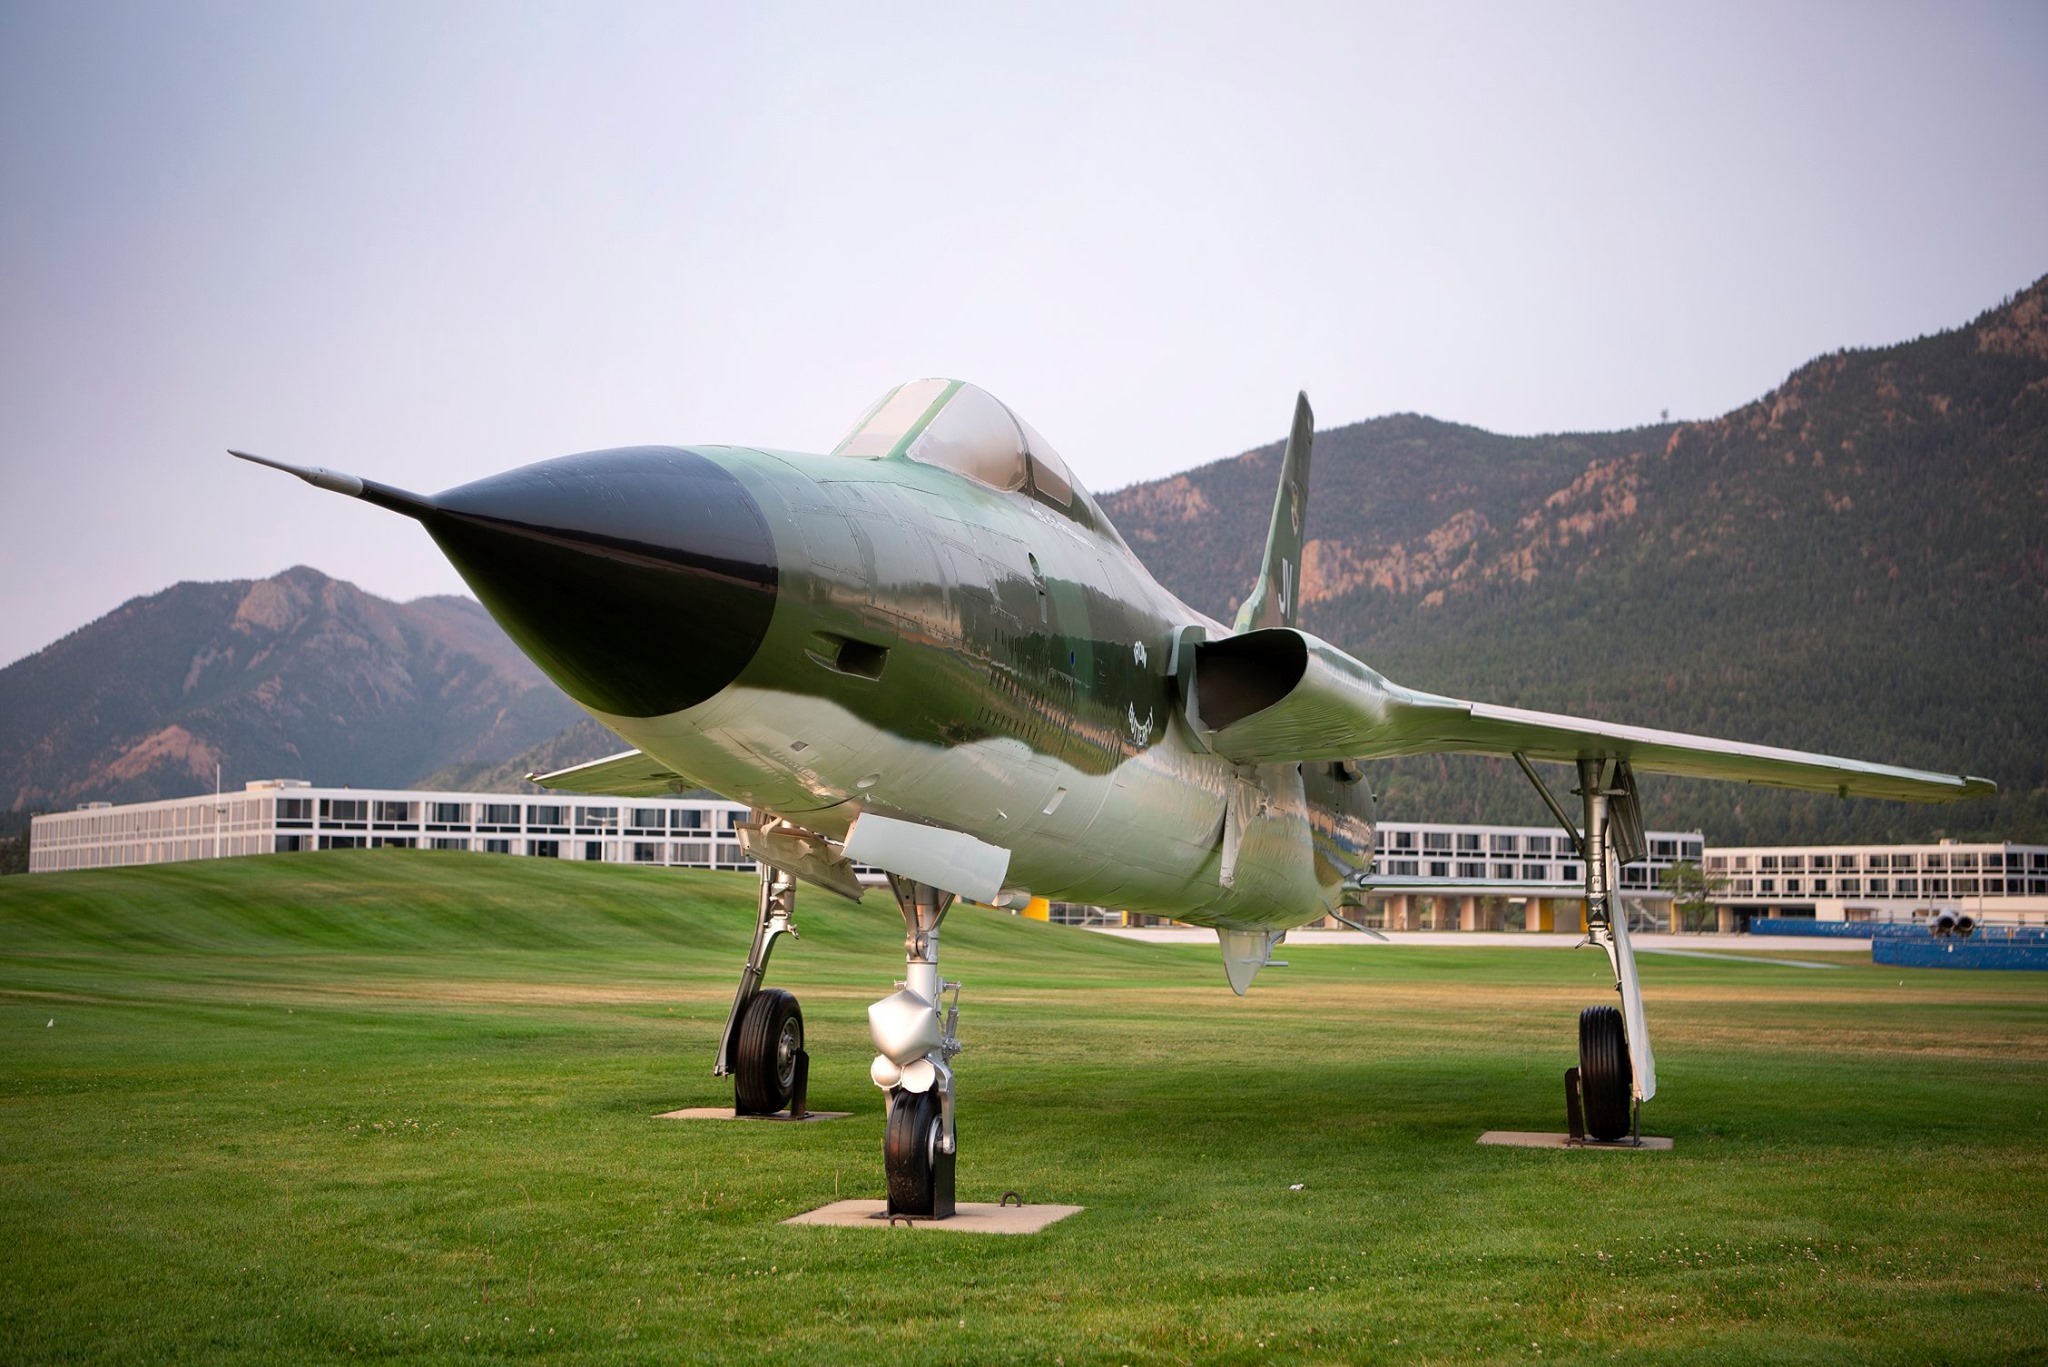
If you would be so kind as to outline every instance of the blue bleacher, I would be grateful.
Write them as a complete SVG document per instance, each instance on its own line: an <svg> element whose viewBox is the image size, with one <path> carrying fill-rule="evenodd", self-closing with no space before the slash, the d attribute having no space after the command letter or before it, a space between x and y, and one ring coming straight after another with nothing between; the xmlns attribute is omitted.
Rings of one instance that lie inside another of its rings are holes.
<svg viewBox="0 0 2048 1367"><path fill-rule="evenodd" d="M1982 939L1977 934L1965 939L1924 935L1919 937L1887 936L1872 940L1873 963L1896 967L2048 971L2048 941L2037 935L2025 940L1998 938Z"/></svg>
<svg viewBox="0 0 2048 1367"><path fill-rule="evenodd" d="M1882 940L1931 940L1935 938L1925 923L1851 922L1818 921L1804 918L1773 917L1753 919L1748 925L1751 934ZM1987 943L2048 945L2048 926L1979 925L1969 939L1973 942Z"/></svg>

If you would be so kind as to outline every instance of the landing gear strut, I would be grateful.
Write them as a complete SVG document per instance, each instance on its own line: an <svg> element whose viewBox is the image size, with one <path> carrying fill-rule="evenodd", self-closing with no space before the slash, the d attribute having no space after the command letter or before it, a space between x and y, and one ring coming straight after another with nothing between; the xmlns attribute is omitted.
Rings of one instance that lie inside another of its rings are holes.
<svg viewBox="0 0 2048 1367"><path fill-rule="evenodd" d="M787 991L761 987L775 939L784 933L799 939L792 923L796 897L795 881L788 873L760 862L760 888L756 931L720 1042L713 1076L732 1076L736 1114L772 1115L788 1107L795 1118L805 1115L808 1072L802 1011L796 997Z"/></svg>
<svg viewBox="0 0 2048 1367"><path fill-rule="evenodd" d="M892 874L888 878L906 926L906 975L897 992L868 1008L871 1032L879 1053L871 1067L871 1079L886 1092L888 1109L884 1147L888 1214L931 1219L946 1219L955 1213L954 1178L957 1139L954 1123L954 1080L949 1064L961 1047L956 1035L959 984L942 981L938 969L939 929L955 898L951 893ZM955 995L942 1025L938 1008L943 992Z"/></svg>
<svg viewBox="0 0 2048 1367"><path fill-rule="evenodd" d="M1635 1127L1636 1084L1631 1061L1630 1026L1640 1024L1640 996L1624 918L1618 916L1612 876L1619 865L1640 858L1645 851L1634 778L1624 763L1583 759L1577 763L1585 825L1581 851L1586 872L1587 939L1608 953L1626 1009L1607 1004L1584 1009L1579 1024L1579 1086L1588 1138L1614 1143L1629 1138Z"/></svg>
<svg viewBox="0 0 2048 1367"><path fill-rule="evenodd" d="M1614 885L1619 866L1640 859L1646 851L1635 781L1626 761L1582 758L1577 764L1584 827L1582 835L1523 754L1514 758L1569 836L1585 870L1587 941L1607 953L1622 1004L1591 1006L1580 1014L1578 1067L1567 1074L1567 1108L1571 1131L1597 1142L1628 1142L1636 1129L1638 1103L1655 1095L1655 1074L1625 915L1618 914Z"/></svg>

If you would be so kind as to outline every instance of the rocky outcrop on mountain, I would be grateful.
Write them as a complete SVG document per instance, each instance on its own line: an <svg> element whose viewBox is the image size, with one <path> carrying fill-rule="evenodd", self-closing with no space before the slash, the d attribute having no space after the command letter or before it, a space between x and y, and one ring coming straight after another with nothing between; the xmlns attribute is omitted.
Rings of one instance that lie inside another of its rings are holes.
<svg viewBox="0 0 2048 1367"><path fill-rule="evenodd" d="M86 800L135 801L210 790L217 766L230 785L259 777L296 776L331 784L402 786L451 763L499 761L559 732L580 714L515 648L477 603L453 595L394 604L303 566L266 580L180 584L129 603L0 672L0 804L10 808L63 806Z"/></svg>

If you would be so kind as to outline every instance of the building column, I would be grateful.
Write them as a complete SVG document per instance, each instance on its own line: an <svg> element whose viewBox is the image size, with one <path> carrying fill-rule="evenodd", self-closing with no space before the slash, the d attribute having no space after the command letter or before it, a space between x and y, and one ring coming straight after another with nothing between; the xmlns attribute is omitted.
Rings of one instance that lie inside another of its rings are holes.
<svg viewBox="0 0 2048 1367"><path fill-rule="evenodd" d="M1469 932L1478 930L1478 898L1468 894L1460 899L1460 930Z"/></svg>
<svg viewBox="0 0 2048 1367"><path fill-rule="evenodd" d="M1406 931L1409 927L1410 898L1406 893L1386 898L1385 925L1387 930Z"/></svg>
<svg viewBox="0 0 2048 1367"><path fill-rule="evenodd" d="M1719 906L1717 910L1717 928L1719 933L1726 934L1734 933L1736 929L1736 916L1733 908L1726 906Z"/></svg>

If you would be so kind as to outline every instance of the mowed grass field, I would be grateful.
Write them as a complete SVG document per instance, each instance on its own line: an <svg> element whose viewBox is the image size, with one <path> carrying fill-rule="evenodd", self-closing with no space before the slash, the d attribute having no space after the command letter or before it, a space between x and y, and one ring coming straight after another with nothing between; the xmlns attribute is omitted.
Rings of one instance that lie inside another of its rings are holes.
<svg viewBox="0 0 2048 1367"><path fill-rule="evenodd" d="M2007 1362L2048 1360L2048 975L1796 967L1649 956L1642 964L1663 1085L1645 1130L1677 1138L1674 1153L1554 1152L1477 1147L1482 1129L1558 1130L1578 1008L1606 995L1600 955L1513 949L1291 946L1242 1001L1229 993L1214 949L1129 943L968 907L947 921L943 968L963 981L960 1197L1081 1203L1087 1211L1031 1238L782 1226L782 1219L839 1197L880 1195L881 1095L868 1083L865 1009L901 972L901 921L882 893L861 908L808 892L770 978L802 995L813 1058L812 1105L856 1116L804 1126L654 1120L656 1111L730 1101L708 1064L752 926L751 878L380 850L0 880L0 1361L108 1361L1361 1362Z"/></svg>

